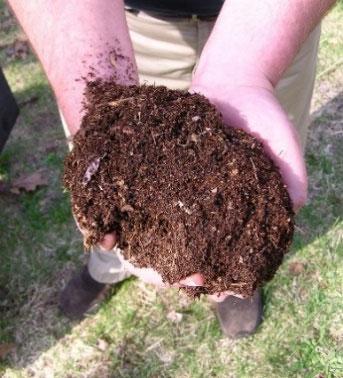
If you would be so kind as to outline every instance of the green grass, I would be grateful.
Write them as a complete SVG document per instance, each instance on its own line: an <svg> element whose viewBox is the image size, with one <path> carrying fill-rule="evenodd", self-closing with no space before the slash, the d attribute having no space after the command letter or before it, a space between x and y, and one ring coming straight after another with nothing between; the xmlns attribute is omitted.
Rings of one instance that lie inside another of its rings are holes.
<svg viewBox="0 0 343 378"><path fill-rule="evenodd" d="M329 17L327 17L324 23L322 28L323 34L321 41L321 47L322 51L328 52L326 55L322 54L318 67L318 74L319 80L325 72L329 72L343 66L343 31L338 26L342 21L343 3L341 0L337 3L335 11L331 12Z"/></svg>
<svg viewBox="0 0 343 378"><path fill-rule="evenodd" d="M44 169L49 180L49 185L31 193L12 194L0 192L0 343L11 342L17 347L6 359L0 360L0 376L7 377L222 377L281 377L343 377L343 371L343 247L342 196L343 188L342 113L343 98L340 93L343 82L342 68L343 36L341 25L343 17L343 7L341 1L324 21L318 68L319 78L316 84L313 106L313 121L306 156L310 182L310 202L299 214L293 248L273 281L264 288L265 315L263 324L255 335L247 339L234 341L222 337L217 321L205 299L193 302L173 290L161 291L132 279L115 288L102 305L80 323L67 321L57 311L58 293L73 272L83 262L82 241L72 219L67 195L63 192L60 178L64 156L67 150L54 99L40 66L31 54L23 60L10 60L5 50L21 33L10 20L4 1L0 0L0 26L0 40L0 62L20 104L36 96L32 103L21 106L21 116L4 151L0 156L0 180L8 184L23 173ZM295 276L290 269L293 262L301 262L305 269ZM182 314L181 322L173 322L167 318L172 310Z"/></svg>

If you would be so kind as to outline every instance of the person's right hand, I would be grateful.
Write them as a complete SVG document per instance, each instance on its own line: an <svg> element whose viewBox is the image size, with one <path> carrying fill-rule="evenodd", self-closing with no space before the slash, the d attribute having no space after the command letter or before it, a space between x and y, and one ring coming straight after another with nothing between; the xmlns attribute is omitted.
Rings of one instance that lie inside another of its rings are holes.
<svg viewBox="0 0 343 378"><path fill-rule="evenodd" d="M296 130L275 96L273 89L267 79L256 74L251 80L249 75L243 79L240 85L236 85L233 78L231 87L220 85L220 75L217 75L217 83L213 80L194 81L190 91L199 93L207 97L223 116L224 121L228 126L240 128L254 136L263 144L265 151L278 167L291 199L294 211L296 211L305 204L307 196L307 177L303 154ZM221 301L233 292L221 292L210 297L214 300Z"/></svg>

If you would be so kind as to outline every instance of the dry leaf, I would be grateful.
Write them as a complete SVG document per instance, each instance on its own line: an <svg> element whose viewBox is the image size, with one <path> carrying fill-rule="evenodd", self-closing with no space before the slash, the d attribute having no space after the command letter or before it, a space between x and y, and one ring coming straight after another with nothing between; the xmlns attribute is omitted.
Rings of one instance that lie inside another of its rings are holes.
<svg viewBox="0 0 343 378"><path fill-rule="evenodd" d="M12 18L8 18L4 20L3 20L1 24L1 29L4 31L8 31L8 29L9 29L16 25L16 23L14 19Z"/></svg>
<svg viewBox="0 0 343 378"><path fill-rule="evenodd" d="M27 105L31 105L39 100L39 97L37 96L32 96L18 103L19 107L21 108Z"/></svg>
<svg viewBox="0 0 343 378"><path fill-rule="evenodd" d="M27 191L27 192L34 191L39 187L48 185L48 180L46 176L42 170L40 170L30 174L25 174L21 175L18 179L14 180L11 187L11 192L17 194L19 194L21 189L22 190Z"/></svg>
<svg viewBox="0 0 343 378"><path fill-rule="evenodd" d="M0 359L4 359L10 352L14 350L16 345L13 343L2 343L4 344L0 344Z"/></svg>
<svg viewBox="0 0 343 378"><path fill-rule="evenodd" d="M28 55L30 51L29 45L27 40L23 40L17 39L12 45L7 48L6 53L9 58L16 59L25 59Z"/></svg>
<svg viewBox="0 0 343 378"><path fill-rule="evenodd" d="M289 267L289 271L292 275L296 276L299 275L304 272L305 268L305 265L303 263L296 261L291 263L290 263Z"/></svg>

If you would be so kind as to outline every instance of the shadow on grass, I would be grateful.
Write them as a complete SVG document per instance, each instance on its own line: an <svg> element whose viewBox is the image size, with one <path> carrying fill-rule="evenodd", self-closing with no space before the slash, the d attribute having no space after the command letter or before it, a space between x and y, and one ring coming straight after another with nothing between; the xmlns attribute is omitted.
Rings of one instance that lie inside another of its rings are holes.
<svg viewBox="0 0 343 378"><path fill-rule="evenodd" d="M296 247L309 243L324 234L336 222L342 218L343 210L342 196L343 164L343 150L342 148L343 136L342 128L343 124L343 91L311 115L313 120L310 128L308 144L306 150L306 159L309 178L309 198L308 205L301 210L298 217L298 228L299 244L295 244Z"/></svg>
<svg viewBox="0 0 343 378"><path fill-rule="evenodd" d="M64 210L69 207L67 198L63 197L61 187L56 189L56 182L52 177L48 188L35 193L16 196L0 192L0 206L4 209L0 227L1 236L0 245L0 254L1 258L0 277L0 332L3 342L14 342L16 348L2 364L0 368L23 368L31 364L63 338L71 333L77 322L71 322L60 315L57 308L59 292L70 277L75 268L80 265L81 241L69 211ZM292 254L328 231L342 214L342 204L340 200L339 177L342 173L342 132L338 125L342 120L343 94L341 93L314 114L306 153L310 182L310 193L311 203L302 210L298 217L298 231L294 241ZM58 175L61 169L61 161L51 168L45 158L47 153L45 146L56 138L62 139L62 129L59 123L53 99L46 85L39 85L16 95L19 103L23 102L21 119L15 129L3 156L4 169L20 172L21 163L17 159L30 159L31 154L36 154L35 163L36 167L50 168L53 175ZM117 369L129 376L138 376L137 366L149 373L161 366L161 362L152 351L139 350L139 344L130 336L124 337L116 349L112 352L111 361L107 361L103 367L113 372ZM61 208L53 205L46 210L42 204L52 192L55 196L53 202L60 202ZM56 154L62 156L66 151L65 145L58 144L55 149ZM38 100L27 101L34 96L38 96ZM272 292L264 296L267 301ZM39 227L42 219L46 222ZM117 294L115 289L111 295Z"/></svg>

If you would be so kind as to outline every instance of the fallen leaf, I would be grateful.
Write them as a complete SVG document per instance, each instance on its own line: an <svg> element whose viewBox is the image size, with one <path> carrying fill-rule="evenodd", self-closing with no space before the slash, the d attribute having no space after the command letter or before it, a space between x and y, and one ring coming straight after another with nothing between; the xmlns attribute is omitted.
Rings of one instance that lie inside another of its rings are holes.
<svg viewBox="0 0 343 378"><path fill-rule="evenodd" d="M18 103L18 106L21 108L27 105L30 105L38 101L39 99L39 97L37 96L32 96Z"/></svg>
<svg viewBox="0 0 343 378"><path fill-rule="evenodd" d="M296 276L299 275L304 272L305 268L305 265L303 263L296 261L291 263L290 263L289 267L289 271L292 275Z"/></svg>
<svg viewBox="0 0 343 378"><path fill-rule="evenodd" d="M25 59L28 55L30 51L29 44L27 40L25 40L17 39L14 43L7 48L6 53L9 58L14 59Z"/></svg>
<svg viewBox="0 0 343 378"><path fill-rule="evenodd" d="M21 175L18 179L14 180L11 187L11 192L17 194L19 194L21 189L22 190L29 192L34 191L39 187L48 185L48 180L46 174L41 170L39 170L35 172L30 174L25 174Z"/></svg>
<svg viewBox="0 0 343 378"><path fill-rule="evenodd" d="M2 20L1 26L1 30L6 31L16 25L15 20L12 18L8 18L3 21Z"/></svg>
<svg viewBox="0 0 343 378"><path fill-rule="evenodd" d="M0 344L0 359L4 359L9 353L15 349L15 344L13 343L2 343L4 344Z"/></svg>

